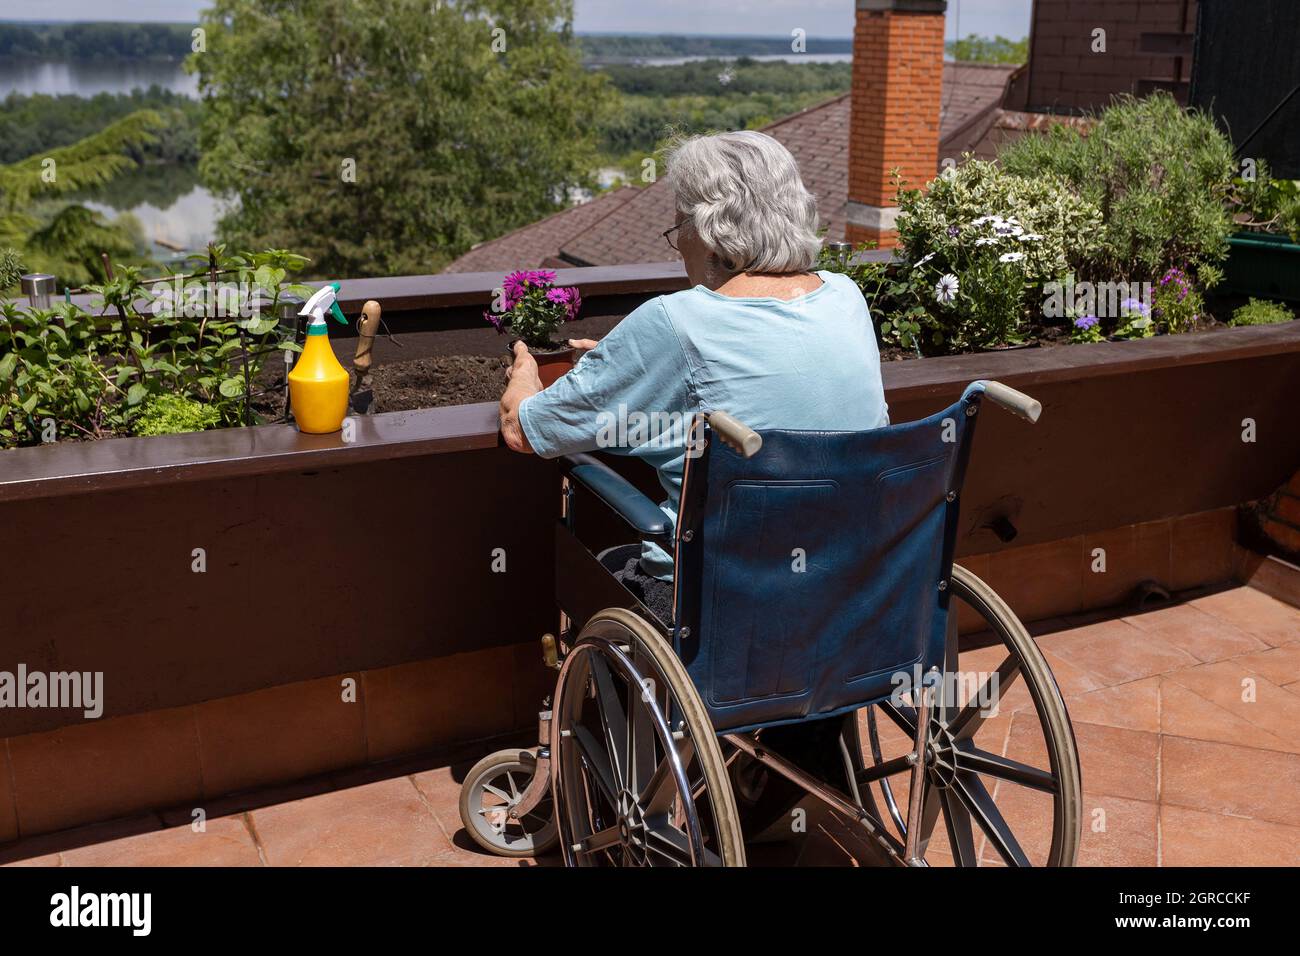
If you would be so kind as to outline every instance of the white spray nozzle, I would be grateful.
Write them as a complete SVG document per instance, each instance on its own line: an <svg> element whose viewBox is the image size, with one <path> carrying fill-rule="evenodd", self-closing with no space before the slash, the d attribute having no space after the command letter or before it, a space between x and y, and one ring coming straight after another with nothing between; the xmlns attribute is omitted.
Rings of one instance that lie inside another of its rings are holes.
<svg viewBox="0 0 1300 956"><path fill-rule="evenodd" d="M311 325L325 325L324 315L327 310L333 314L336 320L342 324L346 324L346 319L337 303L337 294L340 288L340 284L335 282L326 284L316 291L307 301L299 312L299 316L311 316Z"/></svg>

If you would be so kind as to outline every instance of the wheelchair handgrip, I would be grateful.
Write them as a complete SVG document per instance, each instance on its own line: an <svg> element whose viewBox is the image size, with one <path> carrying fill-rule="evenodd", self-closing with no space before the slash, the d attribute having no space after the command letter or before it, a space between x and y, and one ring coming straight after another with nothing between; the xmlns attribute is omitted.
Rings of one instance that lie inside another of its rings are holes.
<svg viewBox="0 0 1300 956"><path fill-rule="evenodd" d="M762 437L756 432L724 411L713 411L708 414L709 425L722 441L745 458L752 458L762 446Z"/></svg>
<svg viewBox="0 0 1300 956"><path fill-rule="evenodd" d="M1017 390L996 381L986 381L984 385L984 394L996 404L1031 423L1036 423L1042 412L1042 407L1040 402Z"/></svg>

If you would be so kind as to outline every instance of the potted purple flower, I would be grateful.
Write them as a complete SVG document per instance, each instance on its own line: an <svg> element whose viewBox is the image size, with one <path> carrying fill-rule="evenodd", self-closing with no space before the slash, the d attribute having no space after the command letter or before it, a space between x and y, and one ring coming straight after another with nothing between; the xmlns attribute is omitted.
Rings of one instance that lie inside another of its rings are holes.
<svg viewBox="0 0 1300 956"><path fill-rule="evenodd" d="M556 273L549 270L520 270L507 275L492 309L484 313L484 318L503 335L508 326L516 339L522 340L537 361L542 385L547 387L572 367L574 350L556 339L561 323L577 320L581 304L578 287L558 287L554 285Z"/></svg>

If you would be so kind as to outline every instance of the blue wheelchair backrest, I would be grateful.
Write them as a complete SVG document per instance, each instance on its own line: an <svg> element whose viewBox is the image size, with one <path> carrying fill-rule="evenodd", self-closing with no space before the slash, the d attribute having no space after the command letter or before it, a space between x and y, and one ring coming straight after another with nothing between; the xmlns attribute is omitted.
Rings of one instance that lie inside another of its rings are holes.
<svg viewBox="0 0 1300 956"><path fill-rule="evenodd" d="M926 419L863 432L762 430L763 448L749 460L711 437L701 457L688 459L677 536L674 642L719 731L740 730L834 715L889 697L902 673L909 680L943 661L950 594L948 589L962 480L984 383L974 383L956 404Z"/></svg>

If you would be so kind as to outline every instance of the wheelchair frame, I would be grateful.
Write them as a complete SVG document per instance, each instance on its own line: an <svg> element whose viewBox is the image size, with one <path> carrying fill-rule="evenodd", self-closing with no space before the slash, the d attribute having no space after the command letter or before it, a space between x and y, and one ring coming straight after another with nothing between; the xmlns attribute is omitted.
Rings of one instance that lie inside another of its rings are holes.
<svg viewBox="0 0 1300 956"><path fill-rule="evenodd" d="M716 737L734 749L726 766L742 755L790 782L838 814L861 825L890 863L925 867L923 836L928 775L951 763L951 778L958 778L955 731L945 722L956 702L946 699L937 666L924 676L914 697L915 713L910 721L902 708L881 706L900 728L913 731L911 751L886 761L881 757L872 704L867 704L874 767L864 767L856 729L841 732L839 744L850 792L846 794L763 745L760 731L718 733ZM644 539L669 540L673 532L661 510L600 461L585 454L563 460L561 518L555 533L557 602L561 608L559 638L548 634L542 638L545 663L562 672L557 687L562 687L572 648L584 636L574 634L573 622L607 621L628 611L654 630L671 652L673 631L615 579L576 535L573 506L576 484L591 492ZM1026 643L1021 658L1003 664L1012 681L1024 667L1043 671L1025 678L1050 685L1061 711L1055 717L1045 712L1036 692L1034 702L1048 745L1051 773L979 751L983 771L1039 790L1057 789L1066 820L1056 819L1050 858L1071 866L1078 849L1080 780L1077 753L1063 702L1045 663L1024 658L1038 652L1014 615L989 588L960 566L953 565L954 589L993 608L982 612L990 623L1000 614L1020 631L1010 638ZM539 741L534 775L522 795L506 812L510 822L527 817L548 794L554 796L557 819L563 814L559 769L552 757L559 751L561 730L549 708L539 713ZM698 415L699 436L707 420L712 434L748 459L761 448L761 437L724 412ZM1032 423L1042 411L1038 402L998 382L978 383L987 398ZM911 777L905 817L898 807L887 779L903 772ZM958 649L955 613L949 614L945 670L955 670ZM994 845L1009 863L1028 863L1012 835L1009 841L994 836ZM869 790L874 783L880 784L888 813L903 839L889 832ZM689 828L691 863L698 863L705 856L696 820ZM611 646L609 652L625 658L634 682L641 680L624 647ZM564 825L559 826L566 862L573 863L577 848L564 843ZM969 719L970 704L951 724ZM681 775L680 761L674 755L671 772ZM992 804L993 822L1006 826Z"/></svg>

